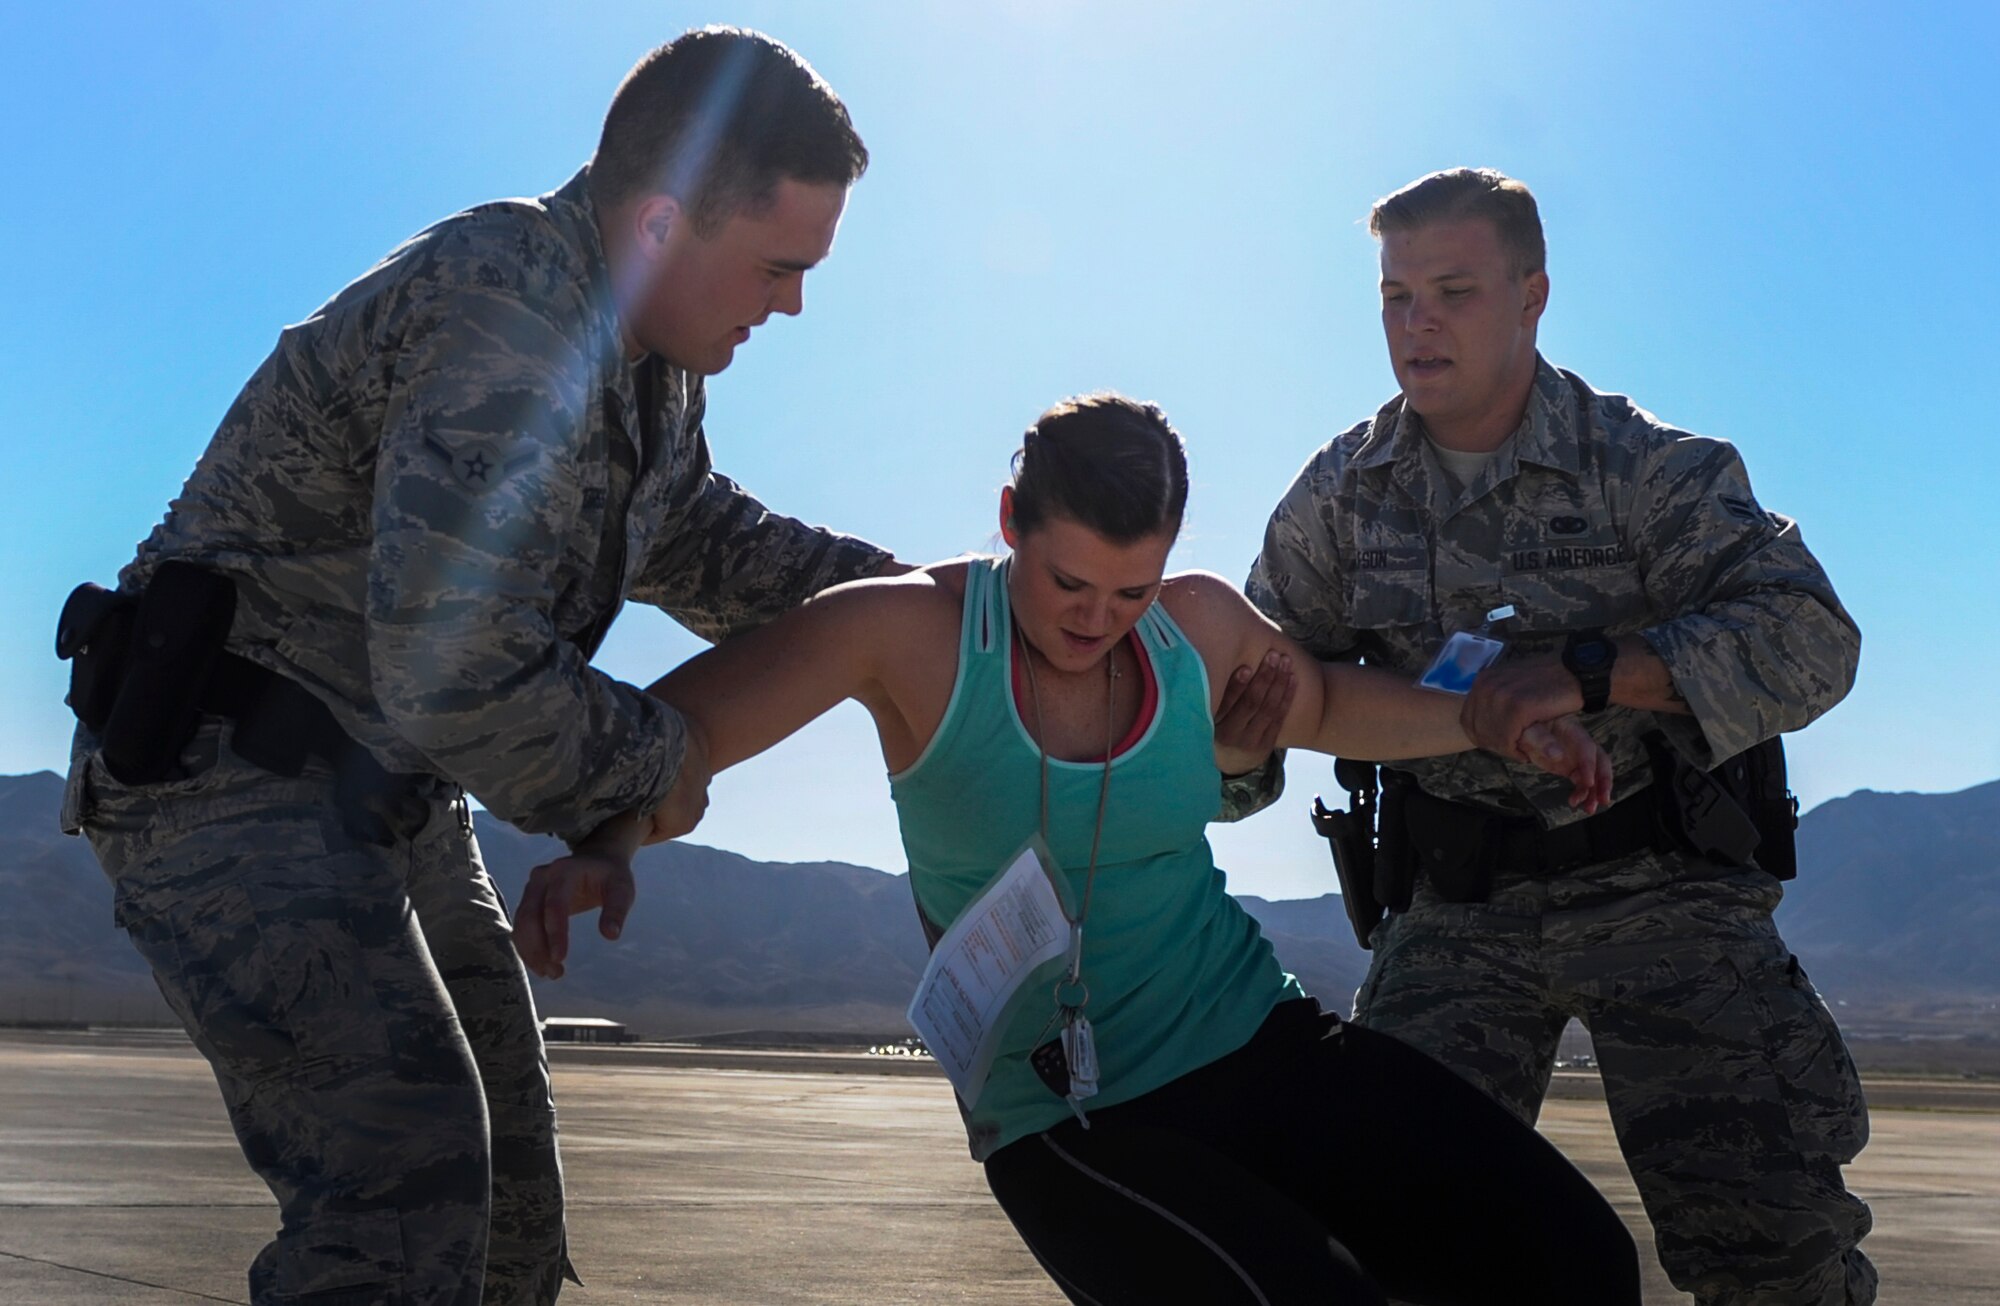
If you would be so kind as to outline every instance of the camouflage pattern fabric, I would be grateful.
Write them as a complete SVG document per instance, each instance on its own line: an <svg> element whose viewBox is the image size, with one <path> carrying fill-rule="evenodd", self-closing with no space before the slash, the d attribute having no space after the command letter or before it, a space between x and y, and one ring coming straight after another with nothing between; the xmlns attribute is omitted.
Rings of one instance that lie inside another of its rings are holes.
<svg viewBox="0 0 2000 1306"><path fill-rule="evenodd" d="M1283 750L1275 750L1263 766L1256 770L1235 776L1222 776L1222 807L1216 819L1223 822L1239 821L1274 803L1283 793L1285 779Z"/></svg>
<svg viewBox="0 0 2000 1306"><path fill-rule="evenodd" d="M116 918L151 965L160 989L212 1067L244 1154L277 1199L283 1224L249 1270L254 1303L526 1306L554 1302L566 1267L562 1181L548 1071L526 975L513 951L505 910L481 862L462 803L449 785L432 787L428 822L415 838L384 849L352 840L333 809L331 774L313 768L294 780L273 775L234 757L224 722L206 723L182 755L182 778L130 789L110 779L85 737L64 820L82 825L114 886Z"/></svg>
<svg viewBox="0 0 2000 1306"><path fill-rule="evenodd" d="M828 586L875 571L889 555L872 545L773 514L713 467L703 430L704 381L655 357L627 361L584 170L553 194L472 208L420 233L281 337L231 407L186 485L119 581L136 592L164 560L186 558L231 576L239 597L228 649L307 688L388 771L456 782L513 825L574 841L614 814L657 806L679 771L684 726L670 708L588 667L588 659L626 598L657 605L711 640L765 621ZM329 780L282 781L235 760L209 724L184 779L129 790L110 781L85 734L74 751L65 829L86 829L118 893L120 917L215 1070L249 1160L279 1197L286 1228L252 1269L257 1302L479 1302L495 1303L553 1301L564 1266L562 1192L543 1048L502 909L466 832L436 815L420 838L385 849L358 846L340 830Z"/></svg>
<svg viewBox="0 0 2000 1306"><path fill-rule="evenodd" d="M710 640L763 622L828 586L873 572L889 555L874 546L774 514L713 468L703 430L704 380L655 358L627 363L584 171L549 196L492 203L454 216L414 237L282 336L240 394L169 512L119 578L123 589L138 589L162 560L183 556L236 578L240 601L230 649L308 687L389 771L448 775L512 825L574 841L613 814L656 806L677 772L683 728L671 709L589 668L588 655L624 598L655 604Z"/></svg>
<svg viewBox="0 0 2000 1306"><path fill-rule="evenodd" d="M1318 658L1360 658L1416 677L1453 631L1477 627L1488 610L1511 602L1520 615L1499 629L1514 656L1555 651L1574 628L1640 635L1667 664L1692 717L1612 707L1586 722L1614 759L1617 799L1626 801L1653 781L1643 736L1658 729L1704 765L1816 718L1848 692L1858 659L1859 633L1790 520L1760 507L1733 446L1670 428L1632 403L1540 361L1525 421L1506 446L1461 490L1442 469L1417 417L1397 400L1318 451L1275 511L1246 588L1254 602ZM1543 880L1502 873L1485 904L1444 904L1422 883L1411 908L1378 926L1355 1019L1412 1041L1532 1120L1546 1089L1558 1034L1572 1015L1591 1029L1622 1146L1656 1227L1662 1263L1677 1285L1708 1306L1873 1302L1876 1272L1856 1245L1870 1224L1866 1206L1846 1191L1838 1170L1866 1141L1866 1112L1853 1066L1830 1015L1778 937L1770 915L1782 892L1770 875L1675 853L1649 852ZM1562 781L1488 753L1399 762L1431 794L1558 826L1578 818Z"/></svg>
<svg viewBox="0 0 2000 1306"><path fill-rule="evenodd" d="M1409 912L1392 915L1374 932L1371 967L1355 1002L1355 1021L1395 1035L1451 1066L1531 1124L1546 1093L1560 1034L1572 1015L1590 1028L1615 1130L1655 1230L1659 1260L1677 1286L1712 1306L1872 1302L1876 1271L1856 1245L1872 1226L1868 1206L1845 1190L1839 1170L1865 1145L1869 1124L1859 1081L1830 1013L1778 936L1769 914L1780 896L1776 881L1762 873L1647 852L1567 878L1508 881L1483 904L1445 904L1422 883Z"/></svg>
<svg viewBox="0 0 2000 1306"><path fill-rule="evenodd" d="M1623 396L1599 393L1543 361L1522 427L1462 492L1454 490L1423 433L1421 419L1395 401L1318 451L1275 510L1246 588L1253 601L1318 658L1353 656L1417 677L1453 631L1477 628L1489 610L1512 603L1519 616L1498 628L1514 655L1557 651L1568 631L1601 626L1613 637L1638 633L1666 663L1694 715L1672 717L1615 706L1591 718L1591 731L1613 756L1617 793L1628 795L1651 780L1643 735L1664 729L1692 760L1710 766L1772 735L1802 727L1838 702L1852 685L1860 635L1792 521L1759 506L1733 445L1670 428ZM1567 782L1490 754L1470 753L1406 764L1427 792L1561 825L1583 814L1567 806Z"/></svg>

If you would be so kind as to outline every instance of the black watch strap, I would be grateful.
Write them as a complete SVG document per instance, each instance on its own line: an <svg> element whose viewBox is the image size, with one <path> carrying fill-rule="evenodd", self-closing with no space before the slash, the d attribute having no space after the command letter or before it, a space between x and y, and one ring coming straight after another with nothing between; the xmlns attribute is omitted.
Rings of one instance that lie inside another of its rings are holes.
<svg viewBox="0 0 2000 1306"><path fill-rule="evenodd" d="M1602 712L1609 704L1612 671L1617 657L1617 645L1600 630L1573 631L1566 639L1562 653L1562 663L1576 678L1582 692L1584 713Z"/></svg>

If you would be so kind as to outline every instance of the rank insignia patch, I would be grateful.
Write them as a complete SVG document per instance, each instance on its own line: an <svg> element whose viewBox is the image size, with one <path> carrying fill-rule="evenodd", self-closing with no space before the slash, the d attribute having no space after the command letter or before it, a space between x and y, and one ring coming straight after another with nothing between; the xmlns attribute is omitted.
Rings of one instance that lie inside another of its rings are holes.
<svg viewBox="0 0 2000 1306"><path fill-rule="evenodd" d="M494 445L483 441L474 442L452 449L433 437L426 436L423 441L425 449L441 464L448 467L453 478L460 486L470 491L482 491L498 485L509 476L534 462L537 456L530 451L505 459Z"/></svg>

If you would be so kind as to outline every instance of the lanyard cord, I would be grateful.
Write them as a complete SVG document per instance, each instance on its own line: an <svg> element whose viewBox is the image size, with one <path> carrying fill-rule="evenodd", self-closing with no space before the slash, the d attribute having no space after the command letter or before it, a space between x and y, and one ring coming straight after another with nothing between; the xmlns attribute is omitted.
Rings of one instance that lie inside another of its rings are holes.
<svg viewBox="0 0 2000 1306"><path fill-rule="evenodd" d="M1072 924L1080 934L1089 914L1097 869L1113 759L1116 667L1114 645L1106 654L1106 738L1093 837L1082 905ZM1012 624L1021 653L1034 709L1040 770L1040 806L1039 829L1045 845L1048 837L1049 787L1049 761L1041 702L1030 647L1017 619ZM1081 977L1081 950L1079 946L1071 959L1068 983L1077 984ZM1013 608L1010 591L1008 595L1010 616Z"/></svg>

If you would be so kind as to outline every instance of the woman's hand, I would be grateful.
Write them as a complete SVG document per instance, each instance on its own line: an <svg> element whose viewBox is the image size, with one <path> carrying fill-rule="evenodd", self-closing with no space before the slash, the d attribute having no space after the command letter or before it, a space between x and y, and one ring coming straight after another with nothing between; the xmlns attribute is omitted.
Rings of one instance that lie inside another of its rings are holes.
<svg viewBox="0 0 2000 1306"><path fill-rule="evenodd" d="M1573 787L1568 803L1593 814L1610 803L1614 769L1608 753L1592 738L1576 716L1570 715L1530 725L1520 732L1516 758L1571 781Z"/></svg>
<svg viewBox="0 0 2000 1306"><path fill-rule="evenodd" d="M608 940L617 940L637 894L629 855L585 849L534 868L515 914L513 943L527 969L544 979L561 979L569 946L569 917L599 909L599 933Z"/></svg>

